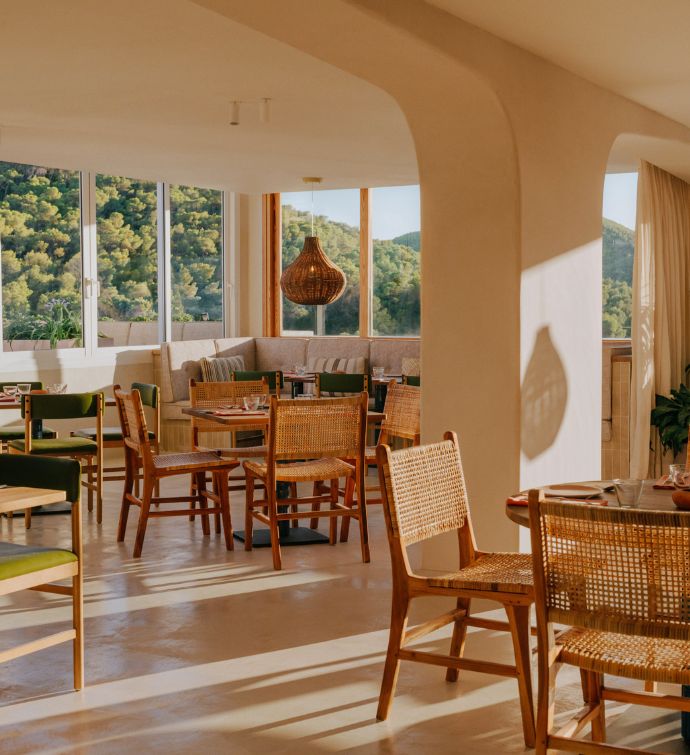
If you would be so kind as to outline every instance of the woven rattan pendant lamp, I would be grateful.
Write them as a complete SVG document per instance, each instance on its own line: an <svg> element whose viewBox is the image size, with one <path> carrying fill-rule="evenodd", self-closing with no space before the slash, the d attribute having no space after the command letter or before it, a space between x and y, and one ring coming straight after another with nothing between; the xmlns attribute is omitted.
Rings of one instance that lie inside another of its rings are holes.
<svg viewBox="0 0 690 755"><path fill-rule="evenodd" d="M282 290L289 301L305 305L325 305L333 302L341 296L346 286L347 279L343 271L328 258L321 246L318 236L314 235L314 207L313 198L314 184L320 183L321 178L310 177L302 179L306 183L311 183L312 189L311 236L306 236L302 250L296 259L283 271L280 282Z"/></svg>

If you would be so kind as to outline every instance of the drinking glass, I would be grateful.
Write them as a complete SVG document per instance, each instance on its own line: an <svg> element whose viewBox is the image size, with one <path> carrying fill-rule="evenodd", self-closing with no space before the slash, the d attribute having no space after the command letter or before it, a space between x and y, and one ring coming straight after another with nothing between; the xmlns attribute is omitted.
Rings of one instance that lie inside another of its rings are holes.
<svg viewBox="0 0 690 755"><path fill-rule="evenodd" d="M260 406L267 408L270 404L270 395L268 394L262 394L260 397Z"/></svg>
<svg viewBox="0 0 690 755"><path fill-rule="evenodd" d="M17 385L17 389L20 395L21 394L29 394L31 390L31 383L18 383Z"/></svg>
<svg viewBox="0 0 690 755"><path fill-rule="evenodd" d="M670 475L671 481L675 488L681 490L690 490L690 471L688 471L685 464L672 464L670 467Z"/></svg>
<svg viewBox="0 0 690 755"><path fill-rule="evenodd" d="M615 479L613 482L618 503L621 508L637 508L641 497L644 481L637 479Z"/></svg>
<svg viewBox="0 0 690 755"><path fill-rule="evenodd" d="M384 367L381 367L377 366L372 368L372 374L373 378L377 379L381 379L384 377L385 371Z"/></svg>
<svg viewBox="0 0 690 755"><path fill-rule="evenodd" d="M3 393L7 396L15 396L17 393L17 386L15 385L4 385L3 388Z"/></svg>
<svg viewBox="0 0 690 755"><path fill-rule="evenodd" d="M260 397L259 395L251 395L249 396L245 396L243 400L245 409L249 411L256 411L259 405Z"/></svg>
<svg viewBox="0 0 690 755"><path fill-rule="evenodd" d="M295 367L295 371L297 375L302 376L306 374L306 366L304 365L296 365Z"/></svg>

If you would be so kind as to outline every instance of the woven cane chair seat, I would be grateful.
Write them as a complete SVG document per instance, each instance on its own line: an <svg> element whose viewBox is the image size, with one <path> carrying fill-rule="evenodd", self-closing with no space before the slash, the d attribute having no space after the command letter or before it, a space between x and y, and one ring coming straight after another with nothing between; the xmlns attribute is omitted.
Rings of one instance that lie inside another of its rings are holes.
<svg viewBox="0 0 690 755"><path fill-rule="evenodd" d="M326 457L317 460L280 464L276 466L276 480L290 482L327 480L350 476L354 473L355 467L347 462L334 458ZM265 479L267 475L267 464L248 461L244 463L245 469L261 479Z"/></svg>
<svg viewBox="0 0 690 755"><path fill-rule="evenodd" d="M478 556L476 561L457 572L427 578L428 584L435 587L443 587L459 589L473 589L485 591L529 594L533 591L532 563L530 554L508 553L491 553Z"/></svg>
<svg viewBox="0 0 690 755"><path fill-rule="evenodd" d="M224 457L233 458L243 458L266 457L268 450L267 444L257 446L210 448L202 447L198 447L197 450L202 451L206 451L218 453Z"/></svg>
<svg viewBox="0 0 690 755"><path fill-rule="evenodd" d="M231 460L219 457L216 453L202 451L200 452L190 452L174 453L152 456L153 465L155 469L165 469L167 470L200 467L198 468L209 468L213 467L224 468L234 468L238 464Z"/></svg>
<svg viewBox="0 0 690 755"><path fill-rule="evenodd" d="M634 636L577 628L573 628L559 635L557 643L562 647L560 660L566 663L576 665L584 669L626 678L650 680L665 683L690 685L690 641Z"/></svg>

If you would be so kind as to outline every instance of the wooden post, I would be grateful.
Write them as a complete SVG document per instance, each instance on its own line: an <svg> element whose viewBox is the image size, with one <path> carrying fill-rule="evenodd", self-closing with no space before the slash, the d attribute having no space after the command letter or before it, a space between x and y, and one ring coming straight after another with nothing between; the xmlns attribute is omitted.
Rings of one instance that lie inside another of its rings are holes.
<svg viewBox="0 0 690 755"><path fill-rule="evenodd" d="M282 311L280 289L281 263L282 257L282 226L281 199L279 193L263 195L262 209L263 243L263 336L280 336L282 328Z"/></svg>
<svg viewBox="0 0 690 755"><path fill-rule="evenodd" d="M365 337L373 335L373 261L371 203L371 189L363 187L360 191L360 285L359 312L359 337Z"/></svg>

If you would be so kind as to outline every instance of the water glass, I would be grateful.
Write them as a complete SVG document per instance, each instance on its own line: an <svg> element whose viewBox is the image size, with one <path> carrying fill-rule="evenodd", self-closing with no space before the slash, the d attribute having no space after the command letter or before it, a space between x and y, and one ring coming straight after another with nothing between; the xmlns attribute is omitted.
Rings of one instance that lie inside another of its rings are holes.
<svg viewBox="0 0 690 755"><path fill-rule="evenodd" d="M385 372L385 368L376 366L372 368L372 374L373 378L378 379L382 379L384 376Z"/></svg>
<svg viewBox="0 0 690 755"><path fill-rule="evenodd" d="M3 389L3 393L7 396L15 396L17 393L17 386L15 385L5 385L1 388Z"/></svg>
<svg viewBox="0 0 690 755"><path fill-rule="evenodd" d="M304 365L295 365L295 373L300 376L304 376L306 373L306 366Z"/></svg>
<svg viewBox="0 0 690 755"><path fill-rule="evenodd" d="M31 390L31 383L18 383L17 385L17 389L20 395L21 394L29 394Z"/></svg>
<svg viewBox="0 0 690 755"><path fill-rule="evenodd" d="M265 407L263 408L268 408L270 404L270 395L268 394L262 394L260 397L260 406Z"/></svg>
<svg viewBox="0 0 690 755"><path fill-rule="evenodd" d="M613 482L618 503L621 508L638 508L644 484L644 480L634 479L615 479Z"/></svg>
<svg viewBox="0 0 690 755"><path fill-rule="evenodd" d="M245 409L249 411L255 411L258 409L260 400L261 399L260 395L248 395L250 396L245 396L243 400Z"/></svg>
<svg viewBox="0 0 690 755"><path fill-rule="evenodd" d="M670 479L675 488L681 490L690 490L690 471L687 469L685 464L672 464L670 467Z"/></svg>

